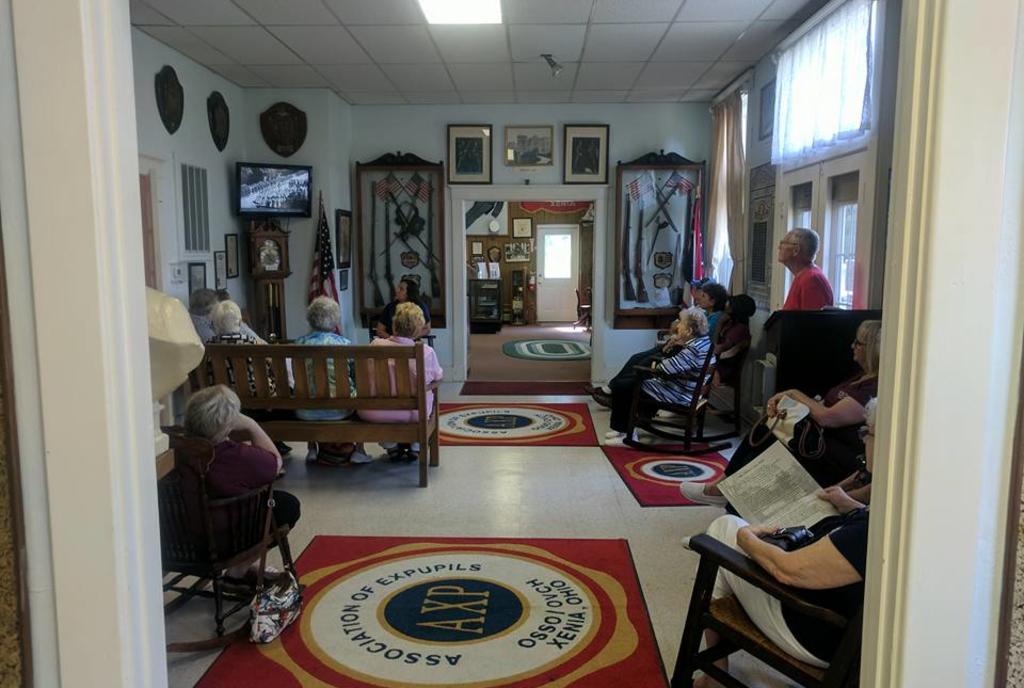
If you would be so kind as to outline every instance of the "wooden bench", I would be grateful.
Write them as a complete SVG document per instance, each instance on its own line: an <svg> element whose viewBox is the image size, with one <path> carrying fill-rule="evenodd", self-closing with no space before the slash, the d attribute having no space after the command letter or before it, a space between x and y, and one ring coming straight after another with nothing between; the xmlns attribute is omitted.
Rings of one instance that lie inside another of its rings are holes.
<svg viewBox="0 0 1024 688"><path fill-rule="evenodd" d="M224 384L238 393L243 411L261 410L276 411L352 409L358 413L369 410L402 410L418 412L418 421L403 423L377 423L354 419L335 421L306 421L295 418L260 421L261 425L272 439L286 441L358 442L384 441L420 444L419 486L427 487L429 466L439 466L438 409L437 383L424 384L424 348L420 342L414 346L327 346L207 344L203 360L190 376L193 391L215 384ZM328 386L328 360L333 361L336 383L333 390ZM354 363L356 396L350 394L350 361ZM427 391L434 391L431 409L427 404ZM252 386L249 377L247 359L252 359ZM410 372L410 362L418 372L414 383ZM293 375L293 385L289 385L289 364Z"/></svg>

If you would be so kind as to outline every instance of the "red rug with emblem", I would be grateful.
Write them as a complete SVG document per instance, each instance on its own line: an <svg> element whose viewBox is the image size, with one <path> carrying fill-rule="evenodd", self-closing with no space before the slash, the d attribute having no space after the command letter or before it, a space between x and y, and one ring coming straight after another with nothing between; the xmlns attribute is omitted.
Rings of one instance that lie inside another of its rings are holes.
<svg viewBox="0 0 1024 688"><path fill-rule="evenodd" d="M441 403L439 418L440 441L441 445L522 445L545 446L597 446L597 439L589 409L586 403Z"/></svg>
<svg viewBox="0 0 1024 688"><path fill-rule="evenodd" d="M316 536L296 563L305 587L302 616L273 643L260 646L241 641L227 648L197 684L198 688L414 687L425 688L541 687L608 688L666 688L667 681L626 540L570 539L395 538Z"/></svg>
<svg viewBox="0 0 1024 688"><path fill-rule="evenodd" d="M710 482L722 476L729 461L718 453L691 455L683 454L681 446L673 447L680 451L671 454L642 451L627 447L611 447L603 446L602 450L639 504L644 507L679 506L690 506L697 505L681 494L679 487L682 482Z"/></svg>

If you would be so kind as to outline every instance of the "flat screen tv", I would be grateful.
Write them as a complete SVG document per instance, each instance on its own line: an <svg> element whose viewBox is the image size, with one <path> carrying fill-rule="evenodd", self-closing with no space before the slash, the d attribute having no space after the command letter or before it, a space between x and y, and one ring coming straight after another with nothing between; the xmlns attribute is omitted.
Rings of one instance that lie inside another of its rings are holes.
<svg viewBox="0 0 1024 688"><path fill-rule="evenodd" d="M286 216L311 217L312 167L306 166L238 162L236 166L237 195L236 206L238 214L244 216Z"/></svg>

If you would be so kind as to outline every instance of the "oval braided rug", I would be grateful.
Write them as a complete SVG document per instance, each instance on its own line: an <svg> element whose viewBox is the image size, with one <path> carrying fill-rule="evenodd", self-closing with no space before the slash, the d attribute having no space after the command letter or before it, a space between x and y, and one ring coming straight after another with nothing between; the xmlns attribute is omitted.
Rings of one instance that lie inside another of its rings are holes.
<svg viewBox="0 0 1024 688"><path fill-rule="evenodd" d="M513 340L502 344L502 350L505 355L516 358L531 360L558 361L575 360L587 360L591 358L591 348L588 343L573 340L551 339L526 339L522 340Z"/></svg>

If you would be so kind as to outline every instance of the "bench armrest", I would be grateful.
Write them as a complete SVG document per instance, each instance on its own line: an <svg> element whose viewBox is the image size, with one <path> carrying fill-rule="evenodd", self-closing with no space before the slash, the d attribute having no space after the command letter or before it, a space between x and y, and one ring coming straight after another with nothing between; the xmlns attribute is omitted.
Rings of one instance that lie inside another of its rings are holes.
<svg viewBox="0 0 1024 688"><path fill-rule="evenodd" d="M711 561L778 599L784 606L839 628L845 628L848 622L846 618L829 609L812 604L803 598L803 593L800 589L782 584L749 557L706 534L700 534L690 539L690 549Z"/></svg>

